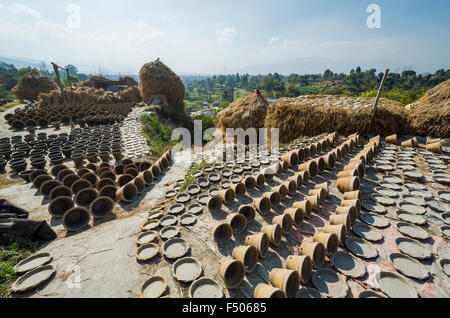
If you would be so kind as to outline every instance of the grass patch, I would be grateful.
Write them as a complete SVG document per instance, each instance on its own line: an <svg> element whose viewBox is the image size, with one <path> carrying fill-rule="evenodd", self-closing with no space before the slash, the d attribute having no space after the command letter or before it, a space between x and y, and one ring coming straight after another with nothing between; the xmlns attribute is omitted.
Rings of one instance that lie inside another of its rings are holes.
<svg viewBox="0 0 450 318"><path fill-rule="evenodd" d="M307 137L303 136L301 136L292 141L288 143L282 144L279 145L280 149L289 147L291 145L294 143L304 140Z"/></svg>
<svg viewBox="0 0 450 318"><path fill-rule="evenodd" d="M8 103L2 106L0 106L0 112L2 112L6 111L6 110L16 106L21 105L21 103L19 102L12 102Z"/></svg>
<svg viewBox="0 0 450 318"><path fill-rule="evenodd" d="M11 292L11 286L13 283L19 276L14 269L15 265L24 259L30 256L36 252L38 248L38 244L27 247L21 247L16 243L14 243L9 246L0 249L0 298L4 298L9 296Z"/></svg>
<svg viewBox="0 0 450 318"><path fill-rule="evenodd" d="M171 140L171 136L172 132L176 127L170 124L165 124L160 122L157 115L153 114L154 115L143 115L141 118L142 134L145 138L154 158L158 158L178 142Z"/></svg>
<svg viewBox="0 0 450 318"><path fill-rule="evenodd" d="M196 179L192 176L192 174L199 170L203 170L202 169L207 166L215 163L208 163L203 161L203 162L200 163L191 168L187 174L185 180L181 186L180 187L180 191L184 191L188 186L194 183Z"/></svg>

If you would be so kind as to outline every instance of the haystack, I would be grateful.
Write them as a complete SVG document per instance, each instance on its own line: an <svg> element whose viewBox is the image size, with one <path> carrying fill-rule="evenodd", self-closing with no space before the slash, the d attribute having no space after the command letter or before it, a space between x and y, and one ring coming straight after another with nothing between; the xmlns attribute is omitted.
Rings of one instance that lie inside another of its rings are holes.
<svg viewBox="0 0 450 318"><path fill-rule="evenodd" d="M423 97L409 107L408 113L410 124L416 133L423 136L433 136L441 138L450 138L450 80L447 80L428 91Z"/></svg>
<svg viewBox="0 0 450 318"><path fill-rule="evenodd" d="M219 126L224 134L227 128L241 128L245 130L249 128L254 128L256 129L263 128L269 103L265 99L258 91L255 94L240 98L231 104L225 109L220 112L217 116Z"/></svg>
<svg viewBox="0 0 450 318"><path fill-rule="evenodd" d="M166 99L168 104L172 106L174 113L181 111L184 113L185 86L179 76L177 75L168 67L158 59L156 61L145 64L140 71L140 87L142 99L144 102L148 102L152 96L156 95L161 100Z"/></svg>
<svg viewBox="0 0 450 318"><path fill-rule="evenodd" d="M141 102L141 97L139 88L136 86L132 86L127 89L123 90L118 93L120 100L125 102Z"/></svg>
<svg viewBox="0 0 450 318"><path fill-rule="evenodd" d="M86 80L78 84L77 87L91 87L97 89L102 89L106 90L108 87L121 85L125 85L129 87L138 86L138 83L131 77L130 76L122 77L118 80L117 81L111 80L101 75L97 75L99 76L93 76Z"/></svg>
<svg viewBox="0 0 450 318"><path fill-rule="evenodd" d="M280 142L287 143L301 136L313 136L328 132L338 132L347 135L357 132L361 134L371 133L384 136L396 133L401 134L408 134L410 130L404 106L400 103L383 98L379 102L374 122L369 133L367 128L370 124L371 113L375 98L356 98L345 96L316 95L310 96L307 95L294 98L281 98L269 106L265 122L265 126L270 134L270 128L279 128Z"/></svg>
<svg viewBox="0 0 450 318"><path fill-rule="evenodd" d="M48 93L54 90L58 89L57 85L47 76L44 75L35 70L33 70L23 76L15 87L10 90L16 97L20 99L33 100L37 100L40 93Z"/></svg>

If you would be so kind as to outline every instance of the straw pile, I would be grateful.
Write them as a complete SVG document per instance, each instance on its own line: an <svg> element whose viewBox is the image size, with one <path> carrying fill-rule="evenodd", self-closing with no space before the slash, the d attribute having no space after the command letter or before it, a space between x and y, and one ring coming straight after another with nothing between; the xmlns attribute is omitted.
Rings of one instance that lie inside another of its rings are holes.
<svg viewBox="0 0 450 318"><path fill-rule="evenodd" d="M129 87L138 86L138 84L133 78L128 76L124 77L122 77L118 80L117 81L111 80L100 75L98 76L93 76L87 80L82 82L77 85L77 87L91 87L97 89L102 89L106 90L109 87L119 85L125 85Z"/></svg>
<svg viewBox="0 0 450 318"><path fill-rule="evenodd" d="M265 126L270 134L270 128L279 128L280 140L281 143L287 143L301 136L313 136L328 132L338 132L347 135L357 132L361 134L368 133L368 127L370 124L371 113L375 98L355 98L346 96L326 95L308 95L295 98L282 98L269 106L265 122ZM375 119L370 132L372 134L379 134L383 136L396 133L403 134L408 134L410 130L404 107L402 104L387 99L381 98L375 115Z"/></svg>
<svg viewBox="0 0 450 318"><path fill-rule="evenodd" d="M156 95L161 100L165 98L170 105L174 107L174 110L182 111L184 112L185 87L181 79L168 67L158 59L159 60L145 64L140 71L140 81L141 97L144 102L148 102L153 95Z"/></svg>
<svg viewBox="0 0 450 318"><path fill-rule="evenodd" d="M47 93L53 90L57 90L58 88L56 84L48 77L42 74L35 70L33 70L23 76L15 87L10 90L18 99L33 100L37 100L40 93Z"/></svg>
<svg viewBox="0 0 450 318"><path fill-rule="evenodd" d="M241 128L245 130L249 128L263 128L269 103L257 91L255 94L240 98L231 104L217 115L219 129L220 128L224 134L227 128Z"/></svg>
<svg viewBox="0 0 450 318"><path fill-rule="evenodd" d="M408 113L411 126L417 134L425 136L433 136L441 138L450 138L450 80L447 80L428 91L422 98L410 106Z"/></svg>

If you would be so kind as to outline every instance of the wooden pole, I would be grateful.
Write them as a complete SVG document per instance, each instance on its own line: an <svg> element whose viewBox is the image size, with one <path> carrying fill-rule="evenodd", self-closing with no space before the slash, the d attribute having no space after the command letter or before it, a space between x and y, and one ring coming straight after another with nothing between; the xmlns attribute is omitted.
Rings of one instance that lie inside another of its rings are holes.
<svg viewBox="0 0 450 318"><path fill-rule="evenodd" d="M381 96L384 85L387 78L390 70L388 69L387 69L384 74L383 78L378 91L374 106L373 107L371 115L371 119L370 124L368 128L367 133L368 135L370 132L370 130L373 124L376 111L379 100Z"/></svg>
<svg viewBox="0 0 450 318"><path fill-rule="evenodd" d="M60 78L59 73L59 69L58 71L59 66L52 62L53 63L51 63L54 69L55 74L57 79L57 83L59 87L60 88L64 103L67 105L68 104L67 101L65 94Z"/></svg>

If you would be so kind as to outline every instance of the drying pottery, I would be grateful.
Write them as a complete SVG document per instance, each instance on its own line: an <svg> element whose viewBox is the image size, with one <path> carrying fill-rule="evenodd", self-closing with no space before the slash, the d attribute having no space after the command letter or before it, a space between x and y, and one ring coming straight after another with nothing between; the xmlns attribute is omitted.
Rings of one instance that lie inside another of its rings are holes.
<svg viewBox="0 0 450 318"><path fill-rule="evenodd" d="M272 219L273 224L279 224L282 230L285 235L289 235L292 232L293 228L293 221L292 217L288 214L285 213L285 214L277 216Z"/></svg>
<svg viewBox="0 0 450 318"><path fill-rule="evenodd" d="M311 259L315 267L319 267L324 263L325 259L325 254L326 252L325 247L322 243L318 242L303 242L300 246L300 254L302 255L309 256Z"/></svg>
<svg viewBox="0 0 450 318"><path fill-rule="evenodd" d="M334 214L329 216L329 221L331 225L336 225L343 224L346 228L348 230L350 229L351 223L351 219L350 214Z"/></svg>
<svg viewBox="0 0 450 318"><path fill-rule="evenodd" d="M33 289L43 284L47 281L53 276L56 271L52 265L45 265L33 269L29 271L24 275L20 277L15 281L11 287L12 292L16 293L21 292L25 292Z"/></svg>
<svg viewBox="0 0 450 318"><path fill-rule="evenodd" d="M393 272L382 271L377 274L377 281L382 291L391 298L418 298L418 294L415 288L403 277Z"/></svg>
<svg viewBox="0 0 450 318"><path fill-rule="evenodd" d="M278 224L274 224L270 225L264 226L261 229L262 232L266 234L269 240L269 242L275 246L279 246L279 245L281 241L282 231L282 227Z"/></svg>
<svg viewBox="0 0 450 318"><path fill-rule="evenodd" d="M416 240L406 237L400 237L396 239L395 238L395 243L398 249L403 253L415 258L420 259L425 259L429 258L433 255L432 254L429 248L423 244Z"/></svg>
<svg viewBox="0 0 450 318"><path fill-rule="evenodd" d="M187 254L190 248L188 243L184 240L180 238L174 238L170 240L169 240L164 243L162 248L163 250L164 255L169 259L177 259L182 257Z"/></svg>
<svg viewBox="0 0 450 318"><path fill-rule="evenodd" d="M175 261L172 267L172 275L179 281L185 283L189 283L198 279L201 275L203 270L201 265L197 259L189 257L185 257L187 258L182 258Z"/></svg>
<svg viewBox="0 0 450 318"><path fill-rule="evenodd" d="M235 213L233 214L229 214L226 219L227 221L230 225L233 231L233 234L239 234L245 231L247 227L247 220L245 216L239 213Z"/></svg>
<svg viewBox="0 0 450 318"><path fill-rule="evenodd" d="M248 245L253 246L257 249L259 257L260 257L264 258L267 254L269 247L269 238L267 234L265 233L258 233L260 234L251 235L246 237L245 241L245 245Z"/></svg>
<svg viewBox="0 0 450 318"><path fill-rule="evenodd" d="M311 204L309 200L303 200L305 201L296 202L293 204L293 208L300 209L302 212L305 218L307 219L311 217L312 208Z"/></svg>
<svg viewBox="0 0 450 318"><path fill-rule="evenodd" d="M167 240L172 239L178 236L180 233L178 229L172 226L165 226L167 227L163 227L160 231L159 234L162 239Z"/></svg>
<svg viewBox="0 0 450 318"><path fill-rule="evenodd" d="M299 289L296 293L295 298L324 298L321 293L317 290L312 288L307 288L306 287Z"/></svg>
<svg viewBox="0 0 450 318"><path fill-rule="evenodd" d="M403 254L399 253L391 253L388 258L393 266L402 274L409 277L421 280L428 279L429 273L422 264L415 259Z"/></svg>
<svg viewBox="0 0 450 318"><path fill-rule="evenodd" d="M214 241L218 244L223 244L230 240L232 236L233 232L232 226L227 223L218 223L213 226L212 231Z"/></svg>
<svg viewBox="0 0 450 318"><path fill-rule="evenodd" d="M376 292L372 290L365 290L361 292L360 291L358 298L387 298L386 296L380 293Z"/></svg>
<svg viewBox="0 0 450 318"><path fill-rule="evenodd" d="M337 181L337 186L338 190L342 193L359 190L360 186L360 181L359 177L347 177L343 178L339 178Z"/></svg>
<svg viewBox="0 0 450 318"><path fill-rule="evenodd" d="M48 253L39 253L34 255L33 255L21 261L17 264L14 267L15 271L20 275L27 272L35 269L48 263L52 261L52 256Z"/></svg>
<svg viewBox="0 0 450 318"><path fill-rule="evenodd" d="M428 233L426 231L419 227L408 223L402 223L400 222L395 225L398 231L404 235L416 239L425 240L429 238L430 237Z"/></svg>
<svg viewBox="0 0 450 318"><path fill-rule="evenodd" d="M262 197L260 198L254 199L253 204L257 211L262 215L266 215L270 212L271 206L271 201L266 197Z"/></svg>
<svg viewBox="0 0 450 318"><path fill-rule="evenodd" d="M162 227L166 227L176 225L178 221L177 217L176 217L172 215L167 215L169 216L164 216L164 217L160 219L160 223Z"/></svg>
<svg viewBox="0 0 450 318"><path fill-rule="evenodd" d="M400 220L411 223L417 225L422 225L426 224L426 220L422 217L418 215L408 213L404 211L398 210L399 211L395 211L395 213Z"/></svg>
<svg viewBox="0 0 450 318"><path fill-rule="evenodd" d="M286 260L286 265L288 269L297 271L298 272L301 283L306 284L309 280L311 276L312 272L312 261L310 257L306 255L298 256L300 255L290 255Z"/></svg>
<svg viewBox="0 0 450 318"><path fill-rule="evenodd" d="M413 214L422 215L426 213L426 209L424 207L410 203L406 202L402 202L398 204L398 205L400 209L408 213Z"/></svg>
<svg viewBox="0 0 450 318"><path fill-rule="evenodd" d="M321 292L332 298L345 298L348 293L349 288L342 278L335 272L331 270L325 269L318 269L312 276L312 281L314 286Z"/></svg>
<svg viewBox="0 0 450 318"><path fill-rule="evenodd" d="M197 217L194 215L189 213L183 214L185 215L180 216L180 224L184 226L190 226L194 224L197 220Z"/></svg>
<svg viewBox="0 0 450 318"><path fill-rule="evenodd" d="M62 221L64 228L68 231L76 231L80 230L86 226L87 226L91 218L89 212L86 208L80 207L74 207L66 212L63 216Z"/></svg>
<svg viewBox="0 0 450 318"><path fill-rule="evenodd" d="M298 225L299 227L302 223L303 225L304 215L301 209L295 208L285 209L285 214L287 214L292 218L293 222L294 225L298 227Z"/></svg>
<svg viewBox="0 0 450 318"><path fill-rule="evenodd" d="M280 289L290 298L294 296L299 287L300 283L300 278L299 274L296 270L292 270L279 268L275 268L270 272L269 277L270 283L275 287Z"/></svg>
<svg viewBox="0 0 450 318"><path fill-rule="evenodd" d="M326 250L326 251L329 255L334 253L338 250L339 240L336 234L332 233L320 232L316 232L313 238L313 242L318 242L323 244Z"/></svg>
<svg viewBox="0 0 450 318"><path fill-rule="evenodd" d="M239 207L238 212L238 213L243 215L246 217L247 221L247 223L249 223L255 220L256 212L254 207L250 205L243 205Z"/></svg>
<svg viewBox="0 0 450 318"><path fill-rule="evenodd" d="M167 288L167 279L163 276L152 276L146 280L140 288L139 291L139 298L160 298L165 292Z"/></svg>
<svg viewBox="0 0 450 318"><path fill-rule="evenodd" d="M146 231L153 230L160 226L160 221L158 220L151 220L146 222L141 226L141 230L143 231Z"/></svg>
<svg viewBox="0 0 450 318"><path fill-rule="evenodd" d="M242 282L244 278L245 274L245 269L244 265L241 261L228 257L220 260L219 263L219 271L224 281L225 285L228 289L234 289L238 287Z"/></svg>
<svg viewBox="0 0 450 318"><path fill-rule="evenodd" d="M93 201L90 206L90 212L93 217L97 219L102 218L108 215L113 212L114 206L114 202L111 198L107 197L99 197Z"/></svg>
<svg viewBox="0 0 450 318"><path fill-rule="evenodd" d="M383 206L373 202L368 201L364 201L363 203L362 201L361 207L367 211L372 212L379 214L383 214L387 213L387 211L386 207Z"/></svg>
<svg viewBox="0 0 450 318"><path fill-rule="evenodd" d="M168 208L168 213L174 215L180 214L184 212L185 210L185 208L183 204L179 203L172 205Z"/></svg>
<svg viewBox="0 0 450 318"><path fill-rule="evenodd" d="M213 197L207 196L206 200L206 204L208 208L208 209L211 213L216 212L220 210L222 206L222 201L220 197L216 196ZM200 199L199 197L199 202L201 202Z"/></svg>
<svg viewBox="0 0 450 318"><path fill-rule="evenodd" d="M207 278L200 278L192 283L189 289L188 293L190 298L223 298L223 294L222 287L214 280Z"/></svg>
<svg viewBox="0 0 450 318"><path fill-rule="evenodd" d="M153 242L157 239L157 233L153 231L145 231L147 232L143 232L137 236L136 240L136 244L139 246L147 244Z"/></svg>
<svg viewBox="0 0 450 318"><path fill-rule="evenodd" d="M74 207L74 202L71 197L58 197L50 202L49 209L49 214L56 218L61 218L66 212Z"/></svg>
<svg viewBox="0 0 450 318"><path fill-rule="evenodd" d="M339 251L334 253L331 259L333 266L339 271L343 274L349 277L356 278L360 278L364 276L366 272L366 268L363 262L362 262L356 257L349 253L345 251Z"/></svg>
<svg viewBox="0 0 450 318"><path fill-rule="evenodd" d="M324 227L324 232L327 233L332 233L336 234L339 241L340 245L343 245L347 234L347 230L345 225L344 224L341 224L337 225L328 225Z"/></svg>
<svg viewBox="0 0 450 318"><path fill-rule="evenodd" d="M373 226L377 228L385 228L390 226L389 220L381 216L375 214L369 213L361 213L360 216L361 221L362 221L367 224Z"/></svg>
<svg viewBox="0 0 450 318"><path fill-rule="evenodd" d="M244 264L245 270L248 274L249 273L253 272L257 265L258 259L258 253L257 249L253 246L249 245L251 246L239 246L235 248L234 249L232 254L233 258L240 261Z"/></svg>
<svg viewBox="0 0 450 318"><path fill-rule="evenodd" d="M254 298L286 298L286 294L280 289L273 286L269 284L264 284L262 283L257 285L254 291Z"/></svg>
<svg viewBox="0 0 450 318"><path fill-rule="evenodd" d="M372 244L365 240L361 238L355 237L348 237L345 241L345 245L348 250L353 254L356 256L361 257L367 259L374 258L378 256L378 252Z"/></svg>
<svg viewBox="0 0 450 318"><path fill-rule="evenodd" d="M379 241L383 239L383 236L379 231L372 227L363 223L357 223L353 224L352 230L356 235L362 238L371 242L375 242Z"/></svg>

